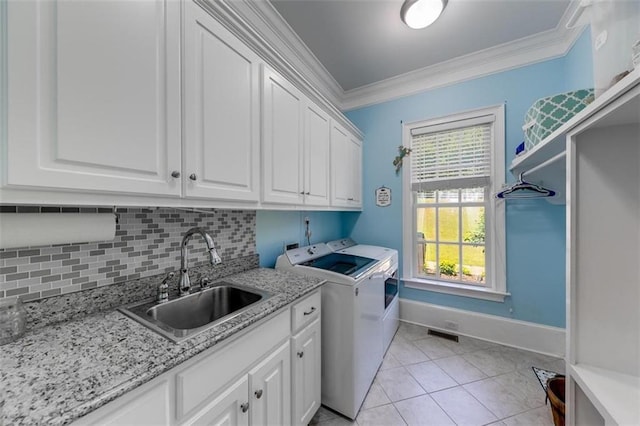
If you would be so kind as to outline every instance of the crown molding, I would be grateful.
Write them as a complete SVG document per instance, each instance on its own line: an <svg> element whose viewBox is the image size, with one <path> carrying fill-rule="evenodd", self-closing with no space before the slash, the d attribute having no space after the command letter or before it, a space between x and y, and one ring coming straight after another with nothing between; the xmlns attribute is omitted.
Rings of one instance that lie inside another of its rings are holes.
<svg viewBox="0 0 640 426"><path fill-rule="evenodd" d="M339 103L345 91L295 32L274 7L270 1L260 0L243 0L256 16L259 16L262 22L259 30L263 36L269 35L269 40L277 50L291 62L306 78L310 82L323 89L324 95L334 103ZM238 4L236 0L231 4Z"/></svg>
<svg viewBox="0 0 640 426"><path fill-rule="evenodd" d="M583 27L567 29L566 23L579 3L572 0L556 28L537 34L456 58L351 90L345 92L341 104L342 111L346 111L403 97L508 70L560 57L565 56L583 31Z"/></svg>
<svg viewBox="0 0 640 426"><path fill-rule="evenodd" d="M548 31L496 46L354 89L345 92L337 82L282 17L268 0L195 0L224 25L262 56L267 63L290 80L311 99L324 106L343 125L358 133L357 129L343 116L342 112L399 98L508 70L564 56L568 52L582 32L582 28L567 29L566 24L579 5L579 0L572 0L556 28Z"/></svg>

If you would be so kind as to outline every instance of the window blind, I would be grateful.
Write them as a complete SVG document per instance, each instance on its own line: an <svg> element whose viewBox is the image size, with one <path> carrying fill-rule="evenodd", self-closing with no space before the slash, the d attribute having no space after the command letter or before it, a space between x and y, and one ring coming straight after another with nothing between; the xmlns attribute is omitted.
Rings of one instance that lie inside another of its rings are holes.
<svg viewBox="0 0 640 426"><path fill-rule="evenodd" d="M442 190L462 188L481 187L489 184L491 172L491 150L493 122L493 117L485 117L482 123L478 119L419 128L411 131L412 136L411 145L411 182L413 191L421 191Z"/></svg>

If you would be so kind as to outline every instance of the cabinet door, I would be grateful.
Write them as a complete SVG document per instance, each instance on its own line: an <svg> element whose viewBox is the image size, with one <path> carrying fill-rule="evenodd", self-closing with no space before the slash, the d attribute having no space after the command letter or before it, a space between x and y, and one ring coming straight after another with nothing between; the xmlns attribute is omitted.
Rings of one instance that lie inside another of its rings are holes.
<svg viewBox="0 0 640 426"><path fill-rule="evenodd" d="M308 102L305 108L305 123L304 168L305 172L304 189L305 192L304 201L306 205L328 206L329 202L329 195L330 149L330 133L331 129L329 117L318 107L312 103Z"/></svg>
<svg viewBox="0 0 640 426"><path fill-rule="evenodd" d="M351 173L349 165L351 153L349 147L349 139L346 131L340 126L333 124L331 130L331 165L332 205L337 206L348 206L351 190Z"/></svg>
<svg viewBox="0 0 640 426"><path fill-rule="evenodd" d="M292 400L293 404L293 424L307 425L320 406L321 397L321 320L319 317L302 331L292 338L293 380Z"/></svg>
<svg viewBox="0 0 640 426"><path fill-rule="evenodd" d="M349 157L351 174L350 179L351 184L350 195L348 199L350 205L356 207L362 207L362 149L361 142L352 136L349 139L349 147L350 153Z"/></svg>
<svg viewBox="0 0 640 426"><path fill-rule="evenodd" d="M298 204L303 204L303 165L302 120L303 114L302 95L292 84L269 68L263 65L263 183L264 187L263 201L275 203Z"/></svg>
<svg viewBox="0 0 640 426"><path fill-rule="evenodd" d="M180 3L169 0L152 2L106 1L52 1L9 2L7 27L8 45L8 106L6 184L11 185L91 191L102 191L173 195L180 195L180 181L170 175L181 168L180 101Z"/></svg>
<svg viewBox="0 0 640 426"><path fill-rule="evenodd" d="M184 33L184 58L183 75L185 126L184 130L185 158L184 180L185 184L185 196L190 197L259 201L259 60L258 56L200 7L189 0L185 4Z"/></svg>
<svg viewBox="0 0 640 426"><path fill-rule="evenodd" d="M290 424L291 409L290 404L291 397L290 364L290 345L288 341L264 360L249 373L250 391L250 409L252 425L285 425Z"/></svg>
<svg viewBox="0 0 640 426"><path fill-rule="evenodd" d="M246 375L226 389L222 394L217 397L201 411L189 420L183 423L185 425L205 425L209 426L226 425L249 425L249 406L248 393L249 387L248 382L248 378Z"/></svg>

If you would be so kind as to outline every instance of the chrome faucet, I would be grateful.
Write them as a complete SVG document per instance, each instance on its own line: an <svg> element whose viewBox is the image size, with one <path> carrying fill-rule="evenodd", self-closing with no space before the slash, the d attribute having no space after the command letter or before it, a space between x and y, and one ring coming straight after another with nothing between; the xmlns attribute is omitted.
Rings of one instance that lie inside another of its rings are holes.
<svg viewBox="0 0 640 426"><path fill-rule="evenodd" d="M220 264L222 261L216 250L213 239L211 237L203 228L195 227L188 230L183 237L181 244L181 262L179 288L179 295L182 296L189 293L191 286L187 265L188 265L188 252L187 245L191 237L195 234L201 235L205 241L209 255L209 260L212 266L215 265Z"/></svg>

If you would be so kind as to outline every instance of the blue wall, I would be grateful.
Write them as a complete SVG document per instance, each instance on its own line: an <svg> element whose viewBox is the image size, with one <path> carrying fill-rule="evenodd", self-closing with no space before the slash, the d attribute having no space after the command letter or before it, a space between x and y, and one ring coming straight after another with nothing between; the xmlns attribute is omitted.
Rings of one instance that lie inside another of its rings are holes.
<svg viewBox="0 0 640 426"><path fill-rule="evenodd" d="M401 142L401 121L410 122L503 103L506 107L506 169L513 158L515 148L523 139L522 128L525 112L539 98L577 88L592 86L591 54L589 35L586 31L565 57L511 70L348 112L347 116L365 135L364 149L363 210L361 215L350 218L353 229L351 235L357 242L392 247L402 252L402 184L400 175L396 177L392 163ZM551 205L543 200L519 200L508 202L506 215L507 288L511 295L504 303L492 302L401 287L401 297L421 301L559 327L565 326L565 207ZM383 185L392 189L393 205L385 208L375 207L374 190ZM507 171L506 180L513 181L513 177Z"/></svg>
<svg viewBox="0 0 640 426"><path fill-rule="evenodd" d="M575 90L589 87L593 87L594 78L593 63L593 59L591 47L590 28L587 26L579 39L575 43L571 50L564 58L565 66L564 74L567 86L567 90Z"/></svg>
<svg viewBox="0 0 640 426"><path fill-rule="evenodd" d="M324 242L349 236L355 222L354 216L360 213L336 212L274 211L261 211L257 211L256 224L256 241L257 251L260 256L260 266L265 267L274 267L278 255L282 254L285 243L297 243L301 246L307 245L305 234L304 218L308 217L310 221L310 227L312 234L310 239L312 244L320 242Z"/></svg>

